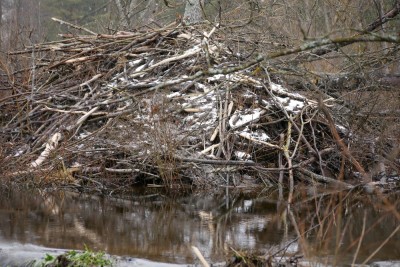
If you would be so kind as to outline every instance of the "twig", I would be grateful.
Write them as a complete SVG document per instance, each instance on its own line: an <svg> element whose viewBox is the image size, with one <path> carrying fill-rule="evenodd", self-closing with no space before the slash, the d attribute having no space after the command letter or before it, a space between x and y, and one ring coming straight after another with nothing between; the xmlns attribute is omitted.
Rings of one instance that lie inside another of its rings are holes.
<svg viewBox="0 0 400 267"><path fill-rule="evenodd" d="M255 139L249 136L244 133L239 133L238 135L250 141L255 143L264 145L269 147L274 148L278 150L282 150L282 148L276 145L260 140Z"/></svg>
<svg viewBox="0 0 400 267"><path fill-rule="evenodd" d="M370 261L382 248L396 233L400 230L400 225L398 225L394 231L382 242L378 248L367 257L361 265L362 266L366 265L366 263Z"/></svg>
<svg viewBox="0 0 400 267"><path fill-rule="evenodd" d="M283 185L284 172L282 169L279 173L278 186L279 197L279 201L283 201L283 188L282 183ZM282 154L283 154L281 150L280 152L279 150L278 159L279 168L283 169ZM283 147L284 145L284 134L280 134L280 147Z"/></svg>
<svg viewBox="0 0 400 267"><path fill-rule="evenodd" d="M130 75L131 78L134 78L142 75L162 65L168 64L168 63L176 61L195 55L199 52L201 51L201 47L198 46L190 49L186 51L182 54L177 56L165 59L141 71L139 71Z"/></svg>
<svg viewBox="0 0 400 267"><path fill-rule="evenodd" d="M353 259L351 266L354 266L360 249L362 242L365 236L366 221L366 217L367 215L366 211L364 211L363 222L361 234L359 238L359 240L356 251L354 254Z"/></svg>
<svg viewBox="0 0 400 267"><path fill-rule="evenodd" d="M354 188L354 186L350 184L344 182L324 176L316 174L308 170L303 168L299 168L299 171L308 176L320 182L337 185L337 186L344 187L348 189L350 189Z"/></svg>
<svg viewBox="0 0 400 267"><path fill-rule="evenodd" d="M91 110L84 115L77 121L75 126L78 126L82 124L85 120L99 109L98 105L97 107L92 108Z"/></svg>
<svg viewBox="0 0 400 267"><path fill-rule="evenodd" d="M177 156L175 156L176 159L183 162L190 162L203 164L218 165L230 165L249 166L255 166L256 164L255 162L251 161L244 161L224 160L211 160L203 159L189 158L185 158Z"/></svg>
<svg viewBox="0 0 400 267"><path fill-rule="evenodd" d="M61 113L72 114L82 114L84 115L88 113L89 112L77 110L76 111L72 110L64 110L53 108L51 108L46 106L41 109L43 111L52 111ZM90 115L97 116L110 114L107 112L95 112Z"/></svg>
<svg viewBox="0 0 400 267"><path fill-rule="evenodd" d="M288 121L288 126L286 139L286 143L283 148L283 154L285 157L288 165L289 171L289 189L288 204L291 204L293 200L294 185L294 181L292 165L292 159L289 153L291 138L291 131L292 127L290 121Z"/></svg>
<svg viewBox="0 0 400 267"><path fill-rule="evenodd" d="M80 26L75 25L71 23L64 21L60 19L56 18L52 17L54 18L50 18L54 21L58 22L62 25L64 24L73 28L84 31L93 35L97 35L98 34L85 28Z"/></svg>
<svg viewBox="0 0 400 267"><path fill-rule="evenodd" d="M344 156L351 162L358 172L362 175L364 182L368 183L372 181L372 180L361 165L353 156L343 141L336 129L335 124L331 115L329 111L321 98L319 102L319 107L322 112L323 112L328 122L328 125L332 135L333 136L335 141L340 148Z"/></svg>
<svg viewBox="0 0 400 267"><path fill-rule="evenodd" d="M201 151L200 150L200 154L206 154L210 151L211 151L216 148L219 147L219 144L214 144L205 149Z"/></svg>

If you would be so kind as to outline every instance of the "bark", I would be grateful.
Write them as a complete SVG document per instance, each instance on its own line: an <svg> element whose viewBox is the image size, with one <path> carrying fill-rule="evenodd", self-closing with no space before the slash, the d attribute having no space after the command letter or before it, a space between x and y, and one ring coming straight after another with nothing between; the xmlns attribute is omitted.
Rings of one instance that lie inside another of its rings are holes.
<svg viewBox="0 0 400 267"><path fill-rule="evenodd" d="M129 24L128 16L127 15L126 10L123 6L120 0L115 0L115 4L118 12L118 15L120 18L121 25L124 27L127 27Z"/></svg>
<svg viewBox="0 0 400 267"><path fill-rule="evenodd" d="M3 24L2 20L3 14L3 0L0 0L0 50L2 47L2 41L3 39L2 40Z"/></svg>
<svg viewBox="0 0 400 267"><path fill-rule="evenodd" d="M157 0L148 0L146 1L145 2L145 6L143 7L143 11L141 11L138 15L139 21L144 24L149 23L157 18L157 14L161 11L160 9L161 5L159 5ZM138 5L137 3L131 2L131 9L129 10L134 10ZM162 21L159 25L163 25Z"/></svg>
<svg viewBox="0 0 400 267"><path fill-rule="evenodd" d="M204 3L204 0L186 0L186 3L185 10L183 18L185 23L188 24L194 24L203 21L203 14L202 7Z"/></svg>

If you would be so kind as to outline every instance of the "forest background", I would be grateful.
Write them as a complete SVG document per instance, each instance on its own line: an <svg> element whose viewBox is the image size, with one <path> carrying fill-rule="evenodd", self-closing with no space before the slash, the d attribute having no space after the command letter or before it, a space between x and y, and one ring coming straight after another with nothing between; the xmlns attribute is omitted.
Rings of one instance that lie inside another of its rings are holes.
<svg viewBox="0 0 400 267"><path fill-rule="evenodd" d="M316 38L324 36L339 36L350 32L364 29L372 22L393 8L398 1L394 0L342 0L338 1L322 0L206 0L202 5L203 16L208 20L214 23L219 23L223 27L241 28L247 30L248 38L257 34L257 38L273 38L303 41L306 38ZM187 3L185 0L0 0L0 17L1 46L3 51L23 45L55 40L58 34L70 30L67 26L51 21L52 16L74 24L80 25L99 33L112 32L119 30L136 28L154 23L162 26L182 17ZM384 32L398 32L399 20L394 19L378 29Z"/></svg>

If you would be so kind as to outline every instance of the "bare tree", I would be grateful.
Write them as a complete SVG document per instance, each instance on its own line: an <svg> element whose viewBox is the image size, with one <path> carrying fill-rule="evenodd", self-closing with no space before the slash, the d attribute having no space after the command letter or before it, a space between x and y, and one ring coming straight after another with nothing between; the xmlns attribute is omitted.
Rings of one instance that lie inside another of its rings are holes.
<svg viewBox="0 0 400 267"><path fill-rule="evenodd" d="M149 23L157 16L158 12L162 5L158 5L158 1L154 0L113 0L117 11L118 23L121 26L126 28L129 27L133 27Z"/></svg>
<svg viewBox="0 0 400 267"><path fill-rule="evenodd" d="M120 0L116 0L114 1L116 6L119 17L120 22L123 27L125 26L125 27L129 25L129 22L127 10L123 5L122 1Z"/></svg>

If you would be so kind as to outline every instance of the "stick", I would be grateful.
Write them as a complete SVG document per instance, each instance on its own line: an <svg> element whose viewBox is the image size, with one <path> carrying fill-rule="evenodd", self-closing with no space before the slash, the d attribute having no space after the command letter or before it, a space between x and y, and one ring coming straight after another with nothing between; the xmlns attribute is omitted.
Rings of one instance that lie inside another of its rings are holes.
<svg viewBox="0 0 400 267"><path fill-rule="evenodd" d="M261 144L266 146L280 150L282 150L282 148L276 145L272 144L259 140L252 138L243 133L239 133L238 135L246 139L255 143Z"/></svg>
<svg viewBox="0 0 400 267"><path fill-rule="evenodd" d="M82 124L86 119L96 111L97 111L99 107L98 106L91 109L91 110L84 115L76 122L76 126L78 126Z"/></svg>
<svg viewBox="0 0 400 267"><path fill-rule="evenodd" d="M183 162L190 162L203 164L218 165L234 165L251 166L255 166L256 164L255 162L251 161L244 161L224 160L210 160L204 159L188 158L184 158L177 156L175 156L176 159Z"/></svg>
<svg viewBox="0 0 400 267"><path fill-rule="evenodd" d="M71 27L76 29L85 31L93 35L96 35L97 37L98 34L83 27L75 25L70 23L57 18L52 17L51 19L54 21L59 22L61 25L64 24Z"/></svg>
<svg viewBox="0 0 400 267"><path fill-rule="evenodd" d="M334 179L324 176L316 174L310 171L303 168L299 168L299 171L308 176L320 182L332 184L334 184L341 187L346 187L344 188L350 189L354 188L354 186L350 184Z"/></svg>
<svg viewBox="0 0 400 267"><path fill-rule="evenodd" d="M49 106L45 106L40 110L43 111L52 111L61 113L72 114L82 114L84 115L88 113L86 111L82 111L76 110L77 111L69 110L64 110L53 108L47 107ZM92 113L93 116L97 116L110 114L107 112L95 112L97 113Z"/></svg>
<svg viewBox="0 0 400 267"><path fill-rule="evenodd" d="M291 204L293 199L294 185L294 181L292 165L292 158L291 158L289 153L291 137L292 127L290 120L288 122L288 126L286 143L283 148L283 154L285 157L288 165L289 171L289 189L288 204Z"/></svg>
<svg viewBox="0 0 400 267"><path fill-rule="evenodd" d="M219 145L220 144L216 144L212 145L205 149L200 152L200 154L205 154L210 151L218 147Z"/></svg>
<svg viewBox="0 0 400 267"><path fill-rule="evenodd" d="M364 182L371 182L372 180L358 161L354 158L349 150L346 145L340 137L336 129L335 124L331 115L329 111L322 100L322 98L320 98L319 105L320 110L323 112L326 117L331 133L334 138L335 141L341 150L344 156L351 162L358 172L360 172L363 178Z"/></svg>
<svg viewBox="0 0 400 267"><path fill-rule="evenodd" d="M280 170L279 173L278 188L279 196L279 200L282 201L283 201L283 187L282 187L284 175L284 171L282 170ZM279 168L282 169L284 168L282 161L282 151L279 151L278 158ZM280 134L280 146L283 147L284 145L284 134Z"/></svg>
<svg viewBox="0 0 400 267"><path fill-rule="evenodd" d="M191 246L192 250L198 258L202 264L203 266L204 267L210 267L210 266L205 259L199 250L196 246Z"/></svg>
<svg viewBox="0 0 400 267"><path fill-rule="evenodd" d="M168 58L165 59L151 66L146 69L130 75L130 78L134 78L139 76L145 73L150 71L159 66L175 61L189 57L195 55L201 51L201 47L198 46L190 49L186 51L182 54L174 57Z"/></svg>

